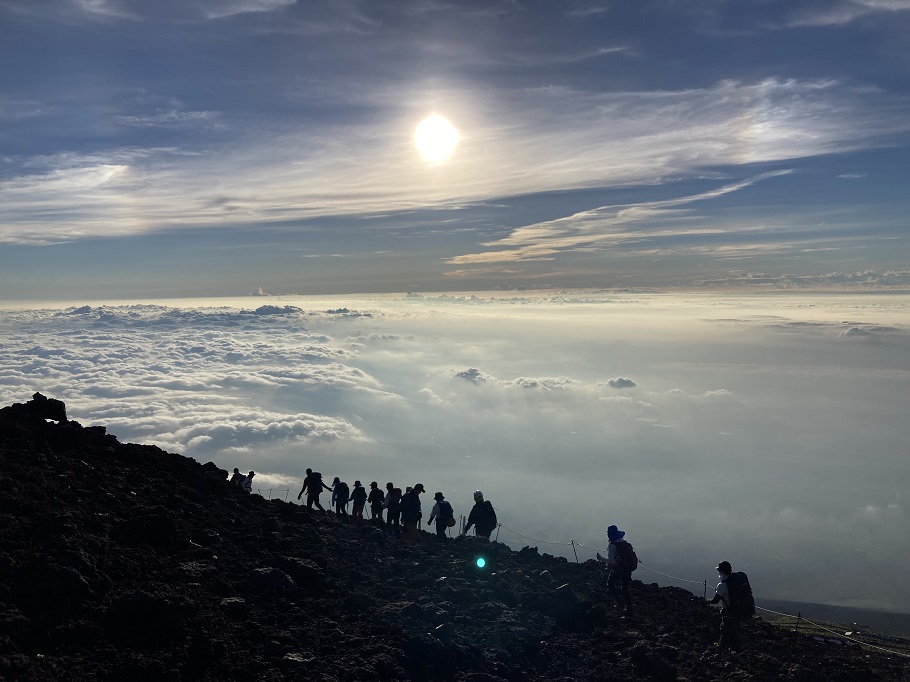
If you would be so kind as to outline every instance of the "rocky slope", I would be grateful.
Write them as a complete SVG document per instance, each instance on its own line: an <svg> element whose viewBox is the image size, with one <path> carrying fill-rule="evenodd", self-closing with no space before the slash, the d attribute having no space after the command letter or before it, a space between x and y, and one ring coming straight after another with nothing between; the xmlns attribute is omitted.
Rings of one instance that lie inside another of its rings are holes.
<svg viewBox="0 0 910 682"><path fill-rule="evenodd" d="M633 582L637 615L623 618L605 595L603 569L592 562L576 564L526 548L520 551L466 537L440 543L427 534L421 544L405 544L372 527L357 528L294 504L247 495L226 483L226 471L150 446L120 443L101 427L86 428L65 419L62 402L37 400L0 409L0 680L469 680L477 682L499 680L910 680L907 660L819 643L758 621L744 626L745 651L735 655L715 649L717 614L685 590ZM474 563L481 552L489 561L482 571Z"/></svg>

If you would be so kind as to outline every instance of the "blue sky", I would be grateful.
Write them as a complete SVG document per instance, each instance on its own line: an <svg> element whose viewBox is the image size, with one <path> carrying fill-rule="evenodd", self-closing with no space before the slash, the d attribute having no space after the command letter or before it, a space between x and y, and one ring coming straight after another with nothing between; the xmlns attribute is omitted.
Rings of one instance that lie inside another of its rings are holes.
<svg viewBox="0 0 910 682"><path fill-rule="evenodd" d="M0 0L0 296L4 299L234 295L252 291L314 293L487 290L495 287L888 288L909 286L907 145L910 141L910 0L577 2L389 2L260 0ZM415 126L432 112L444 116L460 131L460 143L447 161L427 164L412 143Z"/></svg>

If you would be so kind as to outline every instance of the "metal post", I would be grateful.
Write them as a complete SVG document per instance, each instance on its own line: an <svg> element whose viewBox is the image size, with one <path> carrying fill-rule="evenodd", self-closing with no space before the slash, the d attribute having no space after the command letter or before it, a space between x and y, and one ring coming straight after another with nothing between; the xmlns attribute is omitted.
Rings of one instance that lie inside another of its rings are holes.
<svg viewBox="0 0 910 682"><path fill-rule="evenodd" d="M575 541L571 539L571 543L576 560L576 563L579 563L579 561L576 549L575 548Z"/></svg>
<svg viewBox="0 0 910 682"><path fill-rule="evenodd" d="M286 490L285 501L286 502L287 502L287 498L289 494L289 490L290 489Z"/></svg>
<svg viewBox="0 0 910 682"><path fill-rule="evenodd" d="M798 614L795 628L794 632L798 632L801 616L801 612L798 612Z"/></svg>
<svg viewBox="0 0 910 682"><path fill-rule="evenodd" d="M497 530L496 537L494 540L494 541L498 542L499 531L502 525L500 522L497 526Z"/></svg>
<svg viewBox="0 0 910 682"><path fill-rule="evenodd" d="M269 501L271 499L272 489L269 489L269 493L268 497Z"/></svg>
<svg viewBox="0 0 910 682"><path fill-rule="evenodd" d="M704 583L704 599L707 600L707 580L705 580Z"/></svg>

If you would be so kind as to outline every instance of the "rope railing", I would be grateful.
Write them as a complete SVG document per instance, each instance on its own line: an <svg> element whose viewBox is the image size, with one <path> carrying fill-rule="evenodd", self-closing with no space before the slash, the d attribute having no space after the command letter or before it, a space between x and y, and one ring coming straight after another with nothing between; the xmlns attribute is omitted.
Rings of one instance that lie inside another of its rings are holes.
<svg viewBox="0 0 910 682"><path fill-rule="evenodd" d="M898 656L910 658L910 655L883 647L875 645L859 640L816 623L800 615L794 616L791 614L783 613L757 606L756 609L777 615L796 619L798 624L801 621L821 630L832 634L836 636L840 639L848 640L856 644Z"/></svg>
<svg viewBox="0 0 910 682"><path fill-rule="evenodd" d="M883 647L867 643L822 626L804 617L800 614L796 616L756 606L757 610L795 619L797 623L797 632L800 621L811 625L819 629L835 635L840 639L844 639L869 648L901 657L910 658L910 655ZM526 536L504 526L500 523L498 527L526 540L549 545L571 546L574 552L576 547L582 547L598 553L609 550L595 548L585 545L573 539L569 542L556 542L537 539ZM658 575L678 581L704 586L706 596L708 584L707 580L697 581L661 572L649 567L639 560L640 567ZM575 551L576 562L578 562L578 555Z"/></svg>
<svg viewBox="0 0 910 682"><path fill-rule="evenodd" d="M795 619L797 623L797 632L800 620L819 629L835 635L840 639L844 639L869 648L901 657L910 658L910 655L861 641L820 625L800 615L794 615L776 611L755 605L756 609L761 611ZM576 547L581 547L599 553L609 550L594 548L579 542L573 539L568 542L557 542L539 539L527 536L498 523L497 528L496 540L498 540L500 529L526 540L552 546L571 546L575 554L576 562L579 562ZM708 580L698 581L684 578L659 571L648 566L639 559L639 565L646 570L661 576L682 582L704 586L706 597L708 584ZM458 535L464 535L465 517L461 514ZM270 497L273 490L269 490Z"/></svg>
<svg viewBox="0 0 910 682"><path fill-rule="evenodd" d="M707 581L696 581L675 576L661 572L651 568L642 562L640 561L639 563L642 568L656 574L676 580L680 581L695 584L702 585Z"/></svg>
<svg viewBox="0 0 910 682"><path fill-rule="evenodd" d="M290 489L267 489L268 494L267 499L271 500L272 492L278 493L285 492L285 502L287 502L287 498L290 491ZM267 496L263 494L263 490L257 488L257 494L263 497Z"/></svg>
<svg viewBox="0 0 910 682"><path fill-rule="evenodd" d="M515 531L508 528L501 524L498 524L498 527L524 539L549 545L570 546L573 544L570 542L555 542L542 540L529 537L521 534Z"/></svg>

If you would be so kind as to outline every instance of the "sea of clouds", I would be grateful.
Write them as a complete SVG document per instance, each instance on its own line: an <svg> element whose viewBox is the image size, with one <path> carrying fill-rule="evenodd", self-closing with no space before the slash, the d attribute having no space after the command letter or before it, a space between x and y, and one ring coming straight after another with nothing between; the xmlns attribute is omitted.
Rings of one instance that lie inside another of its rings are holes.
<svg viewBox="0 0 910 682"><path fill-rule="evenodd" d="M742 296L566 292L559 294L312 299L285 296L156 303L7 305L0 312L0 404L25 401L36 391L65 400L70 417L86 425L104 425L123 442L148 443L229 469L254 470L260 494L295 501L307 465L346 481L424 483L429 493L444 491L458 513L468 513L474 489L481 488L499 511L502 541L583 560L605 546L604 528L613 522L626 531L645 564L637 579L700 588L648 572L654 570L695 581L715 581L714 565L723 558L749 573L759 597L910 610L910 586L895 579L895 570L910 564L910 420L910 296L895 294Z"/></svg>

